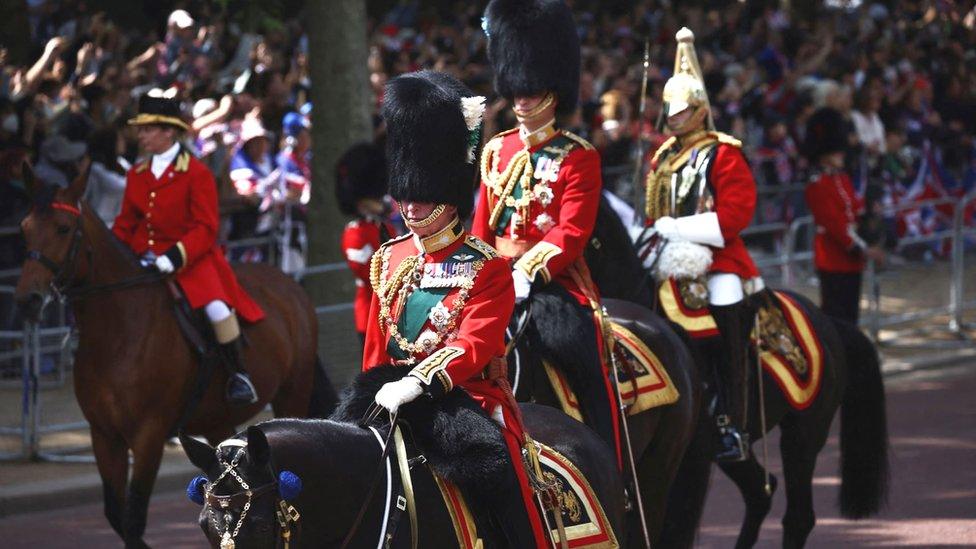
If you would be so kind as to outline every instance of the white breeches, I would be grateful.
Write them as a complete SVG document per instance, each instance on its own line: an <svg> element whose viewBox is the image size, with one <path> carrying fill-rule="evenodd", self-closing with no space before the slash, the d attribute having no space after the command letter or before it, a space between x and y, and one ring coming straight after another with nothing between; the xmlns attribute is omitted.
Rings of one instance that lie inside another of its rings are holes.
<svg viewBox="0 0 976 549"><path fill-rule="evenodd" d="M709 301L710 305L721 306L729 305L743 301L744 295L741 278L737 274L719 272L708 275L707 279L707 283L709 295Z"/></svg>
<svg viewBox="0 0 976 549"><path fill-rule="evenodd" d="M226 303L220 300L216 300L209 303L205 306L205 312L211 323L217 323L224 320L228 317L232 315L232 312Z"/></svg>
<svg viewBox="0 0 976 549"><path fill-rule="evenodd" d="M730 273L714 273L707 276L707 282L710 305L721 306L734 304L742 301L747 293L751 295L765 288L764 280L759 275L744 282L738 275Z"/></svg>

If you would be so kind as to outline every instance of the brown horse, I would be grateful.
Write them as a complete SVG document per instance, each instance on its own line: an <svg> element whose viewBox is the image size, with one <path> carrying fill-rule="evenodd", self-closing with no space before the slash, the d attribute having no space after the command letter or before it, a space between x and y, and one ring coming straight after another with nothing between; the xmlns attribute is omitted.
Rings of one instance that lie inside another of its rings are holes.
<svg viewBox="0 0 976 549"><path fill-rule="evenodd" d="M68 188L55 190L34 184L31 169L24 170L35 207L21 224L29 253L16 289L16 299L27 319L36 318L51 294L73 295L72 306L79 334L74 373L75 394L91 430L93 448L104 491L104 512L113 529L124 539L127 547L145 547L143 537L149 500L168 434L177 424L196 382L200 359L180 330L174 311L174 298L159 278L144 274L134 254L121 244L88 206L81 201L88 176L85 169ZM255 404L236 408L225 403L223 391L227 373L220 367L185 425L185 432L202 435L214 444L234 434L236 428L270 403L276 416L325 415L331 387L317 365L317 320L312 303L297 283L270 265L246 265L234 269L240 282L265 311L266 319L243 328L246 345L242 355L261 400ZM129 451L132 455L132 473L129 479ZM324 408L313 411L311 401Z"/></svg>

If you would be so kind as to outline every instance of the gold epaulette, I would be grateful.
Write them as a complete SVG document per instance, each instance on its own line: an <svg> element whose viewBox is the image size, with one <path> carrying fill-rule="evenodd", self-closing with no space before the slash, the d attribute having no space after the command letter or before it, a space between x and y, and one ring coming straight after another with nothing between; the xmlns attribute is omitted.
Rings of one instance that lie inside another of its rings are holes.
<svg viewBox="0 0 976 549"><path fill-rule="evenodd" d="M665 152L672 147L677 140L677 136L671 136L660 146L654 154L652 158L652 164L656 162L660 157Z"/></svg>
<svg viewBox="0 0 976 549"><path fill-rule="evenodd" d="M369 274L370 284L374 292L376 292L380 286L381 269L382 265L383 246L381 245L380 249L373 253L370 260L370 267Z"/></svg>
<svg viewBox="0 0 976 549"><path fill-rule="evenodd" d="M388 248L397 243L411 237L412 233L408 233L403 235L396 237L390 239L380 245L379 249L374 252L370 260L370 269L369 273L370 279L370 284L376 292L381 284L382 259Z"/></svg>
<svg viewBox="0 0 976 549"><path fill-rule="evenodd" d="M497 139L500 139L519 130L518 126L498 133L491 137L486 143L489 143Z"/></svg>
<svg viewBox="0 0 976 549"><path fill-rule="evenodd" d="M586 150L593 150L595 147L586 140L579 136L567 130L560 130L566 137L575 142L581 146Z"/></svg>
<svg viewBox="0 0 976 549"><path fill-rule="evenodd" d="M177 157L175 162L174 171L179 172L187 172L190 162L191 156L189 152L184 150Z"/></svg>
<svg viewBox="0 0 976 549"><path fill-rule="evenodd" d="M728 134L722 132L714 131L710 131L709 134L713 136L717 139L719 143L726 144L737 148L741 148L743 144L742 141Z"/></svg>
<svg viewBox="0 0 976 549"><path fill-rule="evenodd" d="M468 235L465 240L465 243L479 252L487 259L492 259L499 256L497 250L479 238L473 235Z"/></svg>

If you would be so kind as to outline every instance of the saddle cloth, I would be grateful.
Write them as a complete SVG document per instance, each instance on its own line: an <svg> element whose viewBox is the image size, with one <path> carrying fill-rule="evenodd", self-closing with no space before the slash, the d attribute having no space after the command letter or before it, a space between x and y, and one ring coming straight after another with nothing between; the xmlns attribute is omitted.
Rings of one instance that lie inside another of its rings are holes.
<svg viewBox="0 0 976 549"><path fill-rule="evenodd" d="M546 445L539 443L540 448L539 459L545 479L558 484L560 509L569 547L573 549L613 549L619 546L600 503L588 482L578 469L566 458ZM483 545L473 516L460 490L453 484L435 475L435 479L452 520L459 547L463 549L481 549ZM553 527L553 538L558 540L554 517L548 512L547 522Z"/></svg>
<svg viewBox="0 0 976 549"><path fill-rule="evenodd" d="M798 410L806 409L815 399L820 389L823 371L823 350L822 345L807 315L793 297L781 291L771 291L773 299L763 300L758 311L760 342L760 358L764 369L775 381L792 407ZM660 302L665 315L673 322L685 329L693 339L702 339L717 336L719 332L707 306L707 297L702 299L696 290L694 281L687 283L670 279L661 284L659 291ZM758 338L755 325L752 331L753 343Z"/></svg>
<svg viewBox="0 0 976 549"><path fill-rule="evenodd" d="M627 407L627 415L634 415L655 407L673 403L679 399L679 394L662 363L649 347L627 328L611 321L611 328L615 343L613 347L614 355L619 367L617 380L623 402ZM557 397L564 412L577 420L583 421L579 402L562 371L545 360L543 366L553 390Z"/></svg>

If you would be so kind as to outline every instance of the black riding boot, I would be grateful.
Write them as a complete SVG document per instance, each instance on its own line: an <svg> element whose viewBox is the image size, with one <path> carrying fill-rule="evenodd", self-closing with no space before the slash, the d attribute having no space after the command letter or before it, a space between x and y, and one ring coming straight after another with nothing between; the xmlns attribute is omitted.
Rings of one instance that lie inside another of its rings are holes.
<svg viewBox="0 0 976 549"><path fill-rule="evenodd" d="M536 546L533 531L522 496L521 489L515 471L509 468L504 478L500 480L496 494L487 505L492 520L505 537L506 547L519 548L531 548ZM520 463L515 466L524 466Z"/></svg>
<svg viewBox="0 0 976 549"><path fill-rule="evenodd" d="M751 324L747 319L749 308L745 300L726 306L710 306L709 308L720 333L723 351L718 358L716 365L721 383L718 391L720 395L719 402L720 406L715 418L720 434L720 447L715 457L716 461L741 461L747 459L749 454L749 435L746 429L747 383L747 374L749 331Z"/></svg>
<svg viewBox="0 0 976 549"><path fill-rule="evenodd" d="M255 388L243 366L240 354L241 339L240 337L228 343L220 345L220 354L225 364L231 371L226 387L225 395L228 402L237 405L243 405L252 404L258 402L258 396Z"/></svg>

